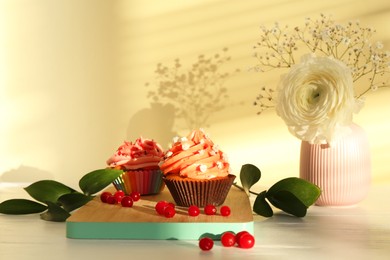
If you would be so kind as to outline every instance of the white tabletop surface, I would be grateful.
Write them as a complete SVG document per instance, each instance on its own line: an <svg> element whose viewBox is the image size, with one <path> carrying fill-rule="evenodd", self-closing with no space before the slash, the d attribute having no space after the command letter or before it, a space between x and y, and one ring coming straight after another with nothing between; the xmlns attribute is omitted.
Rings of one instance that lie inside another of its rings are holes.
<svg viewBox="0 0 390 260"><path fill-rule="evenodd" d="M197 241L129 240L81 240L69 239L65 237L66 225L62 223L47 222L39 219L38 215L13 216L0 214L0 259L108 259L246 259L390 259L390 184L372 185L369 196L357 206L345 208L320 207L314 206L309 208L308 214L303 218L297 218L278 212L270 219L255 216L255 233L256 243L253 249L227 248L222 247L219 240L211 251L203 252L198 248ZM10 183L0 183L0 201L12 198L29 198L22 189L23 185Z"/></svg>

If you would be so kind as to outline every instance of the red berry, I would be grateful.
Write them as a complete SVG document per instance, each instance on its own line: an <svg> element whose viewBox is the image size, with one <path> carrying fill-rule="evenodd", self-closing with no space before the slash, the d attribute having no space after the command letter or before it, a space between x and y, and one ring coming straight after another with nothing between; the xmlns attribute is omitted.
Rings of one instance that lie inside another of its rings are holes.
<svg viewBox="0 0 390 260"><path fill-rule="evenodd" d="M138 201L140 198L140 193L138 192L131 192L130 195L132 197L133 201Z"/></svg>
<svg viewBox="0 0 390 260"><path fill-rule="evenodd" d="M188 212L189 216L193 216L194 217L199 215L200 213L200 209L195 205L193 205L188 208Z"/></svg>
<svg viewBox="0 0 390 260"><path fill-rule="evenodd" d="M118 203L116 197L113 195L109 195L111 196L107 197L107 203L110 204L117 204Z"/></svg>
<svg viewBox="0 0 390 260"><path fill-rule="evenodd" d="M155 206L155 208L156 212L160 215L164 215L164 211L165 207L169 204L168 203L167 201L159 201Z"/></svg>
<svg viewBox="0 0 390 260"><path fill-rule="evenodd" d="M107 199L110 195L111 196L113 195L109 192L103 192L100 196L100 198L103 203L107 203Z"/></svg>
<svg viewBox="0 0 390 260"><path fill-rule="evenodd" d="M239 240L242 235L249 233L250 232L243 230L245 231L238 232L236 235L236 242L239 243Z"/></svg>
<svg viewBox="0 0 390 260"><path fill-rule="evenodd" d="M124 207L132 207L133 205L133 199L129 196L124 196L121 201L121 205Z"/></svg>
<svg viewBox="0 0 390 260"><path fill-rule="evenodd" d="M253 247L255 243L255 238L249 233L245 233L241 235L237 241L240 248L248 249Z"/></svg>
<svg viewBox="0 0 390 260"><path fill-rule="evenodd" d="M114 195L117 200L118 203L120 203L122 199L125 195L125 193L121 190L119 190L115 192Z"/></svg>
<svg viewBox="0 0 390 260"><path fill-rule="evenodd" d="M121 190L117 190L114 194L115 195L124 197L122 196L125 196L125 192Z"/></svg>
<svg viewBox="0 0 390 260"><path fill-rule="evenodd" d="M217 211L216 207L214 205L208 204L210 205L206 205L204 209L205 214L208 215L215 215Z"/></svg>
<svg viewBox="0 0 390 260"><path fill-rule="evenodd" d="M169 206L166 206L164 210L164 214L166 218L172 218L176 213L175 208L172 208L174 207L167 205Z"/></svg>
<svg viewBox="0 0 390 260"><path fill-rule="evenodd" d="M236 241L236 237L234 233L228 231L228 232L223 233L221 237L221 242L224 247L231 247L235 245Z"/></svg>
<svg viewBox="0 0 390 260"><path fill-rule="evenodd" d="M222 216L229 216L231 213L231 209L227 206L223 206L220 208L220 212Z"/></svg>
<svg viewBox="0 0 390 260"><path fill-rule="evenodd" d="M211 238L205 237L201 239L200 238L199 245L200 249L204 251L208 251L212 249L214 244L214 242Z"/></svg>

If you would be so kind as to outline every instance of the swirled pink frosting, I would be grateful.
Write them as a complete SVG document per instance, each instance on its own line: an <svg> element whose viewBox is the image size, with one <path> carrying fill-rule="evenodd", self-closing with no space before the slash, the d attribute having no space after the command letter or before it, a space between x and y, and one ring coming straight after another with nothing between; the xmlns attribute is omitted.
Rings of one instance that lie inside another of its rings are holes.
<svg viewBox="0 0 390 260"><path fill-rule="evenodd" d="M226 177L230 172L230 166L226 156L212 141L201 128L192 132L186 137L178 138L174 142L171 149L168 150L165 155L165 160L160 165L160 169L163 171L164 175L173 174L177 174L183 177L194 179L210 179L218 177Z"/></svg>
<svg viewBox="0 0 390 260"><path fill-rule="evenodd" d="M126 170L147 169L154 169L159 168L159 163L163 158L164 154L163 150L159 144L154 141L149 139L145 139L141 137L137 139L134 143L126 141L118 148L114 155L111 156L107 161L108 166L114 168L118 168Z"/></svg>

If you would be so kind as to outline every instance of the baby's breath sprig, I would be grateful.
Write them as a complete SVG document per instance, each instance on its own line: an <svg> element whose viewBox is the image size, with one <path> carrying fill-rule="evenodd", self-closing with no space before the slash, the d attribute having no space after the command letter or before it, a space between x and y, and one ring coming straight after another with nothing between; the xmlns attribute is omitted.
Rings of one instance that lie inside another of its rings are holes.
<svg viewBox="0 0 390 260"><path fill-rule="evenodd" d="M274 98L274 95L275 91L271 88L262 87L259 94L258 95L255 100L254 103L255 106L260 106L261 111L275 107L274 106L273 102ZM259 115L262 112L258 112Z"/></svg>
<svg viewBox="0 0 390 260"><path fill-rule="evenodd" d="M332 57L345 63L351 70L353 81L356 82L361 80L365 82L360 88L355 84L355 97L360 98L371 90L375 90L390 86L389 80L384 78L390 71L390 51L383 51L383 44L379 42L371 42L372 36L376 33L375 29L361 26L358 21L341 24L335 22L331 16L321 14L319 19L306 18L304 26L291 28L287 25L282 27L276 22L272 28L261 27L261 33L260 38L254 47L254 57L258 60L258 64L254 67L257 71L264 72L277 68L284 69L289 68L298 62L300 57L307 51L320 56ZM266 109L274 106L269 103L269 98L264 98L264 89L262 89L260 95L256 98L255 105L260 107L260 113ZM276 101L272 98L272 102Z"/></svg>

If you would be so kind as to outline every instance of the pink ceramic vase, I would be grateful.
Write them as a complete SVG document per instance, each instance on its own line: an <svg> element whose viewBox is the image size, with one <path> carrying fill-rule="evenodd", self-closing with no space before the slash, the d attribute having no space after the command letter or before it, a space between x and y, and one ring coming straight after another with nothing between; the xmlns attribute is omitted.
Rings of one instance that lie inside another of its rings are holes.
<svg viewBox="0 0 390 260"><path fill-rule="evenodd" d="M351 124L351 133L331 146L325 145L310 144L304 140L301 145L300 168L300 177L313 183L320 187L322 191L321 195L315 205L324 206L348 206L355 205L366 197L370 186L371 176L371 161L368 140L364 130L356 124Z"/></svg>

